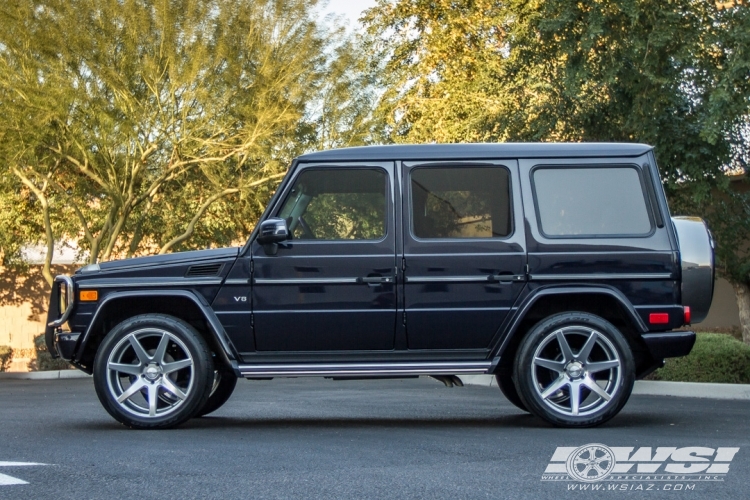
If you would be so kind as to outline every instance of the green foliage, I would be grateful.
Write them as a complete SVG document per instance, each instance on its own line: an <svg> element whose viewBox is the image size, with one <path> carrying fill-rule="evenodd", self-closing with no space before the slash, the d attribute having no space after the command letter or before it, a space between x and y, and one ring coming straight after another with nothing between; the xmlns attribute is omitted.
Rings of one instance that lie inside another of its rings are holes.
<svg viewBox="0 0 750 500"><path fill-rule="evenodd" d="M4 346L0 345L0 372L5 372L9 367L13 357L13 349L8 346Z"/></svg>
<svg viewBox="0 0 750 500"><path fill-rule="evenodd" d="M746 345L729 335L712 333L698 333L696 343L691 353L687 357L667 359L665 367L658 370L647 378L653 380L696 382L729 383L750 383L750 346Z"/></svg>
<svg viewBox="0 0 750 500"><path fill-rule="evenodd" d="M371 45L385 63L385 77L390 87L381 103L380 112L389 116L394 141L580 141L641 141L653 144L670 190L679 182L700 182L717 177L732 158L732 146L745 147L735 133L750 113L749 52L743 49L750 43L750 9L742 7L720 10L711 2L621 0L606 2L549 2L518 0L502 3L479 0L400 0L394 3L382 1L366 15L366 23L373 38ZM710 192L704 188L697 191L705 197Z"/></svg>
<svg viewBox="0 0 750 500"><path fill-rule="evenodd" d="M29 364L29 369L32 371L45 371L70 369L71 367L67 362L61 359L52 357L47 348L44 334L41 334L34 337L34 342L36 353L36 359Z"/></svg>
<svg viewBox="0 0 750 500"><path fill-rule="evenodd" d="M75 239L92 262L128 255L228 244L246 237L293 157L311 148L362 143L370 139L369 83L356 69L362 64L353 43L340 31L316 23L316 0L172 0L168 2L104 0L8 0L0 10L0 104L5 118L0 123L0 163L3 169L1 205L33 208L28 221L33 234L23 234L18 228L26 224L20 211L12 211L0 224L21 238L0 240L4 255L16 256L18 243Z"/></svg>

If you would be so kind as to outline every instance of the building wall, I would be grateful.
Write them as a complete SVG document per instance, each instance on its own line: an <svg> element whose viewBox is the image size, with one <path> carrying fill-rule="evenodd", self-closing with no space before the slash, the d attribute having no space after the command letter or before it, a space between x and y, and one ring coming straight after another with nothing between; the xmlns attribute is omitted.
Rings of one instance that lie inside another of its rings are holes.
<svg viewBox="0 0 750 500"><path fill-rule="evenodd" d="M714 294L709 314L703 322L695 325L696 329L701 330L707 330L713 328L726 329L739 328L740 324L739 317L739 312L733 287L727 280L721 278L716 281L714 289Z"/></svg>
<svg viewBox="0 0 750 500"><path fill-rule="evenodd" d="M35 359L34 337L44 332L47 310L47 305L50 289L41 273L42 266L31 265L28 273L21 274L0 267L0 345L7 345L14 349L14 358L9 370L14 371L28 371L28 364ZM71 273L79 266L73 265L59 265L52 268L53 275Z"/></svg>

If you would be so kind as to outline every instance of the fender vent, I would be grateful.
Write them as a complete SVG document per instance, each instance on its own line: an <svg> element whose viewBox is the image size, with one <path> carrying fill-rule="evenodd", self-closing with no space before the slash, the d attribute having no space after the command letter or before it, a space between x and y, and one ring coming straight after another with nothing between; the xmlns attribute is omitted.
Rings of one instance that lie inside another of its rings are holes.
<svg viewBox="0 0 750 500"><path fill-rule="evenodd" d="M199 277L218 276L223 266L223 263L212 263L208 264L194 265L189 268L186 274L186 277Z"/></svg>

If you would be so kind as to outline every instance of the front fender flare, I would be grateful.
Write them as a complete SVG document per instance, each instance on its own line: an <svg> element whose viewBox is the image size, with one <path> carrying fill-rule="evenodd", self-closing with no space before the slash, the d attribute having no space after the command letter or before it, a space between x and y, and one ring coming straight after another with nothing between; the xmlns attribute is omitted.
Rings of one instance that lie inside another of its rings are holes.
<svg viewBox="0 0 750 500"><path fill-rule="evenodd" d="M205 319L210 333L220 347L218 356L239 375L238 362L239 357L236 350L218 318L205 300L200 296L188 290L138 290L136 291L125 291L111 293L103 300L97 309L86 331L82 336L75 351L75 357L84 352L87 344L93 334L100 325L104 318L102 313L111 303L129 298L144 297L152 298L159 297L177 297L189 300L198 308Z"/></svg>

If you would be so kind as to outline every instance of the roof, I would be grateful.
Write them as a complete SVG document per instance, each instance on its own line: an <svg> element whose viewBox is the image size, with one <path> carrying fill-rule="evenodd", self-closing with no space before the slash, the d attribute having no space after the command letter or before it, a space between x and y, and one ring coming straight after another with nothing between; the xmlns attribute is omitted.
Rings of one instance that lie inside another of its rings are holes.
<svg viewBox="0 0 750 500"><path fill-rule="evenodd" d="M303 162L324 161L356 161L435 160L457 160L519 158L605 157L635 157L643 155L652 149L650 145L634 143L478 143L470 144L453 144L387 145L357 147L328 150L301 155L298 160Z"/></svg>

